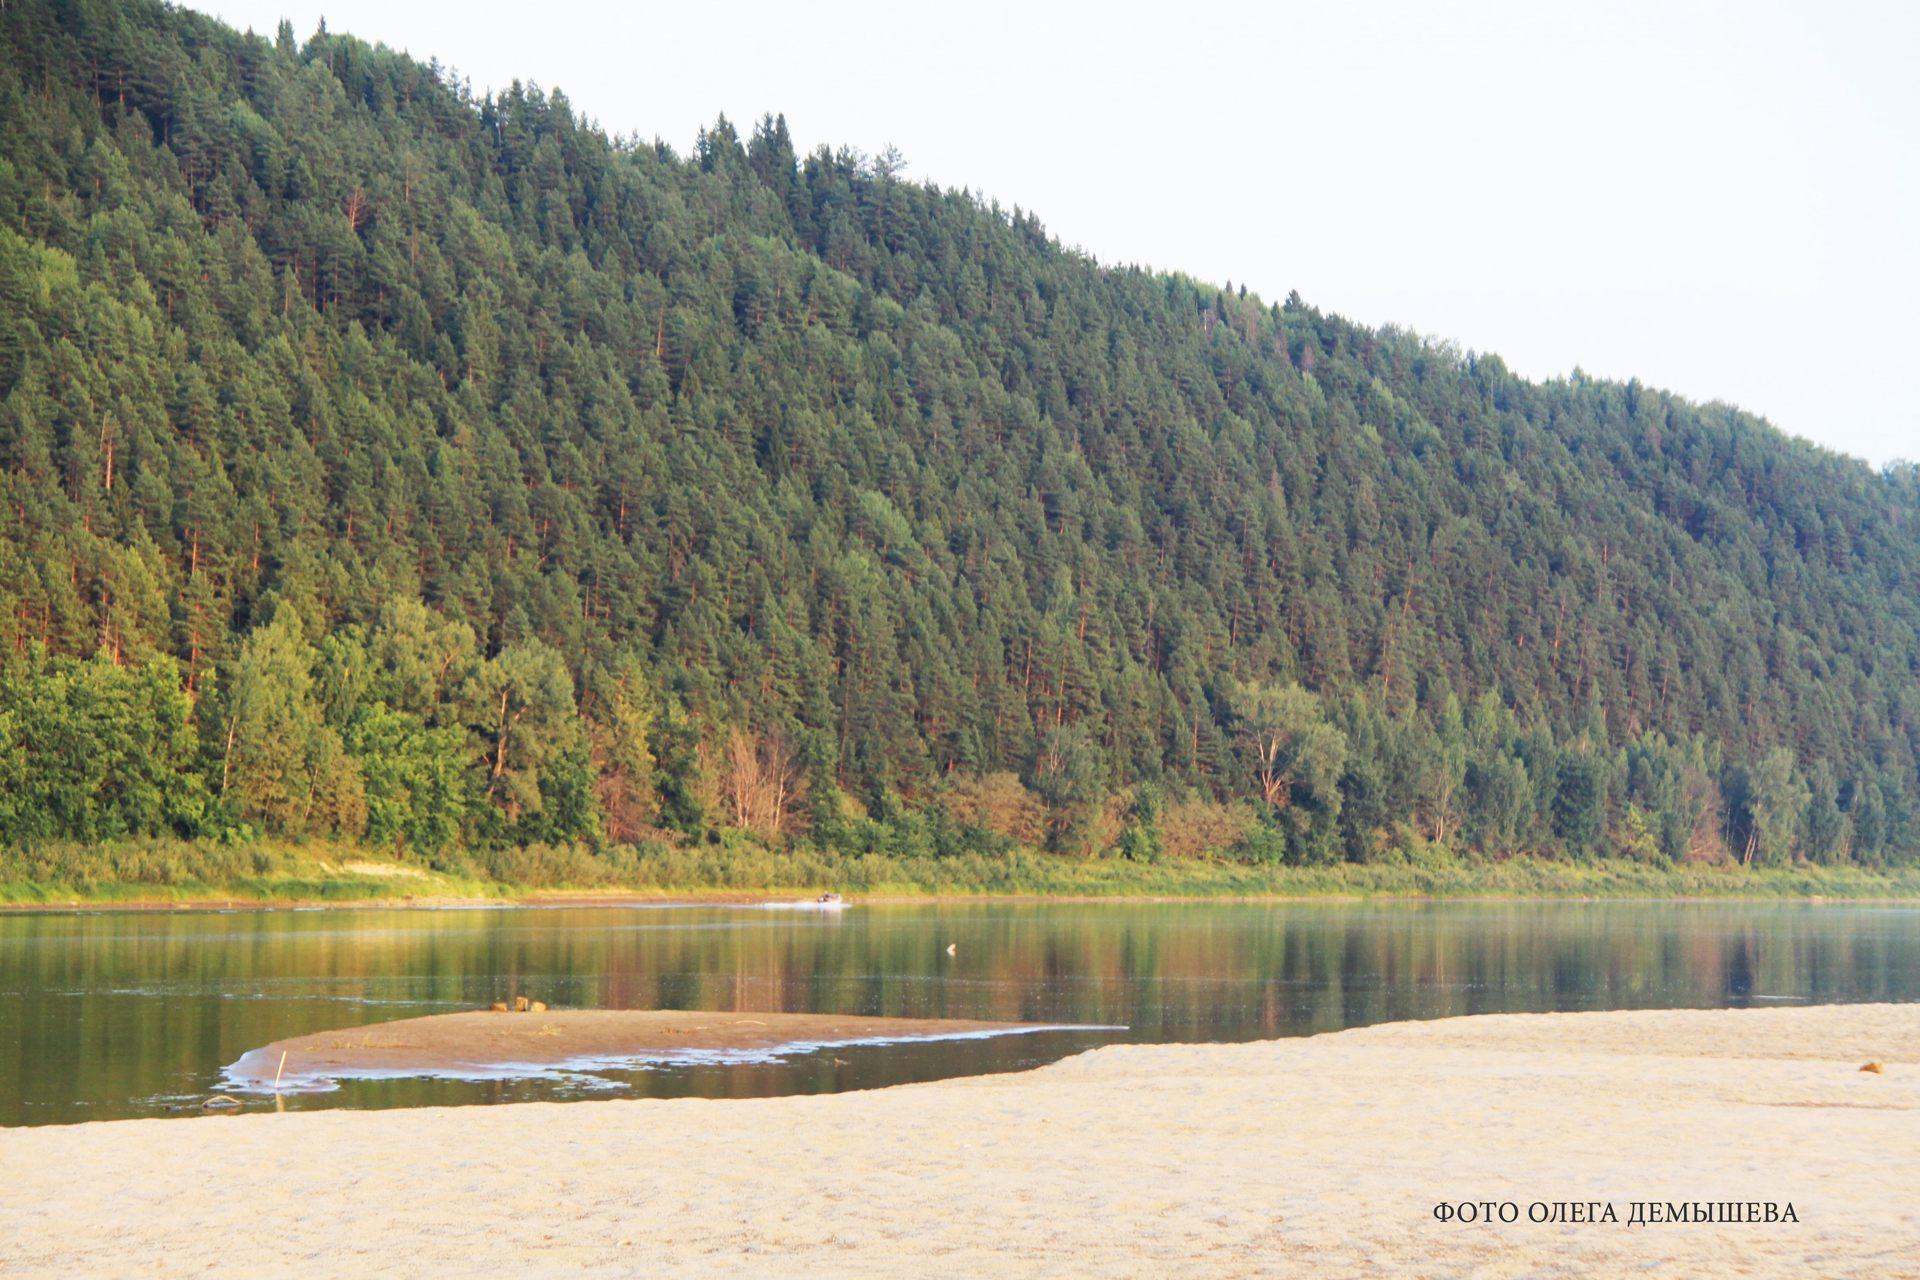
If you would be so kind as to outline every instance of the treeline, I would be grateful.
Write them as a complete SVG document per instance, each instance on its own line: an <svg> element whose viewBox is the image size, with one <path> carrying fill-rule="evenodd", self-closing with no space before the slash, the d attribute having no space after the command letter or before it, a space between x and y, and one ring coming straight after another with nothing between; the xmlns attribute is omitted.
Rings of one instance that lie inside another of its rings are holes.
<svg viewBox="0 0 1920 1280"><path fill-rule="evenodd" d="M1728 860L1757 865L1881 861L1911 838L1911 812L1876 787L1844 797L1829 767L1803 779L1782 747L1752 767L1724 767L1717 749L1697 738L1677 746L1655 730L1618 749L1606 746L1599 705L1578 738L1562 743L1488 694L1466 715L1451 694L1437 714L1391 715L1359 691L1333 706L1294 685L1236 684L1229 692L1232 759L1253 786L1243 798L1145 780L1115 789L1098 738L1082 723L1043 729L1029 774L952 772L912 803L886 792L874 812L826 777L779 731L760 738L735 726L713 745L680 709L664 724L637 665L580 698L560 654L537 639L482 657L470 630L413 602L387 608L373 629L351 625L310 646L290 610L251 630L224 676L197 699L184 692L175 660L52 657L36 642L0 670L0 835L9 843L122 840L159 834L248 843L268 834L351 839L461 867L457 853L558 842L669 843L737 827L772 845L799 838L852 853L945 857L1032 848L1146 860L1219 853L1248 863L1443 862L1456 850L1631 856L1657 865Z"/></svg>
<svg viewBox="0 0 1920 1280"><path fill-rule="evenodd" d="M1147 858L1210 850L1253 861L1416 860L1464 853L1883 863L1915 855L1920 477L1823 453L1732 409L1582 377L1536 386L1483 357L1187 278L1107 266L1060 247L1032 215L905 179L897 156L794 150L783 119L704 130L690 154L589 128L560 94L522 85L478 100L434 66L334 33L266 39L145 0L27 0L0 11L0 552L0 840L327 834L436 856L565 840L702 839L729 826L849 850L968 853L1019 844Z"/></svg>

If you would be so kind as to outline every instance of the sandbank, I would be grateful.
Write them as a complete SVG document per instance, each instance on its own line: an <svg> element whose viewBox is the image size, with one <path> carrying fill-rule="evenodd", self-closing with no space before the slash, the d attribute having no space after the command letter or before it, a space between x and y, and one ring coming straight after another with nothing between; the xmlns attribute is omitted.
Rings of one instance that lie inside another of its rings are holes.
<svg viewBox="0 0 1920 1280"><path fill-rule="evenodd" d="M420 1017L283 1039L244 1054L226 1073L235 1087L308 1086L337 1079L423 1075L459 1077L511 1076L550 1068L586 1068L652 1060L761 1060L785 1050L853 1044L978 1037L1059 1029L1045 1024L815 1014L605 1010L546 1010L539 1012L476 1011Z"/></svg>
<svg viewBox="0 0 1920 1280"><path fill-rule="evenodd" d="M364 1112L329 1110L0 1130L1 1269L36 1275L759 1276L1703 1276L1913 1276L1920 1246L1920 1004L1731 1011L1505 1015L1378 1027L1254 1044L1107 1046L1035 1071L833 1095L744 1100L629 1100ZM1798 1222L1628 1225L1632 1202L1791 1202ZM1611 1203L1617 1223L1529 1223L1532 1202ZM1517 1223L1436 1221L1438 1201L1515 1202Z"/></svg>

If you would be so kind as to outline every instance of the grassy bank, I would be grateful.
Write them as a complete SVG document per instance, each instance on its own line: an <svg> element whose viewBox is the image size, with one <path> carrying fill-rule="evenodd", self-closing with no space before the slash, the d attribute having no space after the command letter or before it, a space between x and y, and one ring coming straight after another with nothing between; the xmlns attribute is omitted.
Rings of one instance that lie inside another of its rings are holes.
<svg viewBox="0 0 1920 1280"><path fill-rule="evenodd" d="M1666 869L1631 861L1568 863L1530 859L1454 865L1250 866L1203 859L1170 859L1155 863L1067 858L1022 851L943 858L848 855L808 849L776 850L742 841L692 847L620 847L596 853L582 846L542 846L486 852L432 866L327 845L224 845L159 841L109 845L59 845L0 852L0 902L17 906L199 902L322 903L514 899L569 892L650 897L814 893L824 889L871 896L1004 896L1221 898L1239 897L1920 899L1920 869L1679 867Z"/></svg>

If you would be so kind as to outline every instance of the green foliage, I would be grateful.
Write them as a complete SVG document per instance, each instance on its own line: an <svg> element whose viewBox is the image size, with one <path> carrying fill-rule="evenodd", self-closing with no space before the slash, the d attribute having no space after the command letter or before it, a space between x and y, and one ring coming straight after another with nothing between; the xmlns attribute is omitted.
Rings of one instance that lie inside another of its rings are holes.
<svg viewBox="0 0 1920 1280"><path fill-rule="evenodd" d="M596 777L595 794L606 823L607 835L617 842L632 842L645 834L654 816L655 764L651 741L656 717L644 669L637 660L627 660L615 670L599 673L592 687L587 719Z"/></svg>
<svg viewBox="0 0 1920 1280"><path fill-rule="evenodd" d="M156 657L138 667L120 667L103 653L89 660L50 656L36 644L7 661L0 673L0 843L52 840L99 841L157 832L191 835L201 827L209 802L191 722L191 701L181 692L171 659Z"/></svg>
<svg viewBox="0 0 1920 1280"><path fill-rule="evenodd" d="M706 833L709 812L698 727L680 699L671 695L665 700L664 713L654 721L649 753L657 760L655 780L661 824L665 829L696 836ZM837 825L831 816L815 815L815 830L833 829ZM829 799L838 793L829 786L823 798Z"/></svg>
<svg viewBox="0 0 1920 1280"><path fill-rule="evenodd" d="M443 851L458 843L468 802L466 779L461 768L463 741L457 730L428 728L417 715L390 709L382 700L357 708L346 729L345 744L363 772L367 812L365 839L373 847L408 848L431 854Z"/></svg>
<svg viewBox="0 0 1920 1280"><path fill-rule="evenodd" d="M960 826L943 807L895 812L880 819L858 818L844 823L833 847L850 856L871 856L898 859L948 859L1008 853L1013 842L979 826Z"/></svg>
<svg viewBox="0 0 1920 1280"><path fill-rule="evenodd" d="M1601 836L1605 824L1606 777L1603 763L1586 754L1566 754L1558 760L1552 804L1553 832L1569 851L1577 855L1585 855Z"/></svg>
<svg viewBox="0 0 1920 1280"><path fill-rule="evenodd" d="M365 828L366 810L363 783L357 764L346 753L338 732L326 724L312 694L312 671L317 655L305 642L298 615L282 607L272 622L249 632L229 669L222 674L210 729L219 764L218 802L234 817L288 833L335 833L354 838Z"/></svg>
<svg viewBox="0 0 1920 1280"><path fill-rule="evenodd" d="M157 889L210 889L283 873L291 862L284 849L259 845L239 846L218 842L151 838L128 841L75 843L53 841L18 844L0 851L0 881L54 886L90 896L115 887L136 887L149 893Z"/></svg>
<svg viewBox="0 0 1920 1280"><path fill-rule="evenodd" d="M471 681L480 663L472 631L464 622L444 618L413 598L385 601L371 627L351 623L334 631L321 641L316 694L324 707L328 723L343 728L361 705L375 701L434 725L452 724L451 699Z"/></svg>
<svg viewBox="0 0 1920 1280"><path fill-rule="evenodd" d="M1744 772L1741 798L1744 802L1748 839L1743 859L1761 867L1784 866L1799 847L1802 818L1807 808L1810 790L1795 768L1793 750L1781 746L1767 753L1753 769Z"/></svg>
<svg viewBox="0 0 1920 1280"><path fill-rule="evenodd" d="M1093 824L1105 796L1103 770L1096 746L1083 724L1050 727L1042 732L1034 768L1034 788L1047 809L1046 846L1049 851L1081 854L1091 852Z"/></svg>
<svg viewBox="0 0 1920 1280"><path fill-rule="evenodd" d="M540 827L542 836L565 836L591 829L583 791L592 785L581 777L587 766L585 734L575 707L573 681L559 653L541 641L531 640L509 646L479 669L460 695L461 718L485 770L484 799L509 827Z"/></svg>
<svg viewBox="0 0 1920 1280"><path fill-rule="evenodd" d="M1336 784L1346 760L1347 746L1343 734L1323 721L1318 698L1294 685L1236 684L1229 692L1227 702L1235 721L1236 734L1248 758L1246 766L1256 782L1262 799L1271 807L1286 808L1298 797L1339 811L1339 795Z"/></svg>
<svg viewBox="0 0 1920 1280"><path fill-rule="evenodd" d="M1809 795L1803 810L1805 831L1800 844L1804 857L1821 864L1832 865L1841 860L1849 843L1850 833L1848 816L1838 807L1838 785L1829 762L1822 760L1815 765L1808 778Z"/></svg>
<svg viewBox="0 0 1920 1280"><path fill-rule="evenodd" d="M728 823L729 744L791 744L813 844L955 865L988 836L935 815L953 778L1022 774L1045 802L1044 844L1080 854L1108 841L1145 869L1182 833L1104 812L1127 789L1266 811L1229 856L1296 865L1629 854L1640 863L1898 863L1920 855L1920 473L1832 456L1733 409L1580 375L1533 385L1488 356L1064 249L1033 215L923 183L849 150L796 155L784 119L704 129L691 154L604 135L556 93L518 84L480 99L432 65L336 32L268 40L150 0L16 0L0 10L0 651L21 655L5 676L4 838L352 837L454 857L684 834L701 849ZM70 761L20 743L103 742Z"/></svg>
<svg viewBox="0 0 1920 1280"><path fill-rule="evenodd" d="M625 886L647 883L641 866L646 851L627 846L612 846L600 851L576 842L553 844L535 842L522 845L499 845L479 851L474 858L482 873L501 883L531 888L556 887L580 889Z"/></svg>
<svg viewBox="0 0 1920 1280"><path fill-rule="evenodd" d="M1158 789L1150 784L1143 784L1136 789L1126 814L1126 820L1115 846L1115 854L1132 861L1152 863L1158 861L1164 851L1164 834L1161 828L1163 799Z"/></svg>
<svg viewBox="0 0 1920 1280"><path fill-rule="evenodd" d="M1641 898L1663 896L1805 899L1911 898L1920 894L1920 873L1911 868L1882 872L1855 867L1748 870L1736 866L1660 868L1613 858L1579 865L1526 858L1475 865L1424 856L1381 865L1281 866L1177 858L1146 865L1118 859L1064 859L1015 850L967 850L946 857L898 850L847 852L797 846L775 849L744 838L711 843L599 848L573 843L480 849L460 873L377 877L315 856L336 854L325 846L244 845L164 840L0 848L0 903L224 900L352 902L426 894L484 900L543 888L688 896L753 891L811 896L825 888L858 893L1130 896L1509 897Z"/></svg>
<svg viewBox="0 0 1920 1280"><path fill-rule="evenodd" d="M1663 735L1650 731L1625 748L1625 790L1630 808L1638 812L1647 852L1671 864L1688 858L1696 849L1717 847L1722 805L1719 789L1713 780L1722 772L1718 749L1698 738L1682 744L1669 743Z"/></svg>

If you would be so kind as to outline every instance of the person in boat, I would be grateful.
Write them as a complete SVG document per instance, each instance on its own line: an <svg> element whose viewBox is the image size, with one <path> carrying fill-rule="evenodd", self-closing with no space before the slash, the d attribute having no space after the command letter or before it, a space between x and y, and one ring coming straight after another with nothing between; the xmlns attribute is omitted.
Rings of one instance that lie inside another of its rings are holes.
<svg viewBox="0 0 1920 1280"><path fill-rule="evenodd" d="M841 901L841 895L831 892L823 892L816 901L823 904L838 903Z"/></svg>

